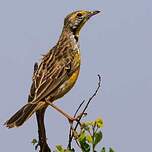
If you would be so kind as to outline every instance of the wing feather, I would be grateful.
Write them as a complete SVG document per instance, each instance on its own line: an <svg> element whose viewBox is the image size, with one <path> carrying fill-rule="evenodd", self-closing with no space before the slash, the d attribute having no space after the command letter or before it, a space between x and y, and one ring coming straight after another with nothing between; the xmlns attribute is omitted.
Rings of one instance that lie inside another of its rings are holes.
<svg viewBox="0 0 152 152"><path fill-rule="evenodd" d="M63 56L63 52L57 52L60 54L56 55L55 52L58 50L54 50L57 48L53 48L53 50L51 50L43 57L42 61L37 69L33 78L33 82L35 85L35 94L34 98L32 102L38 102L45 99L46 98L51 95L52 92L66 81L77 69L80 65L79 64L75 64L76 60L74 59L75 55L73 54L71 54L71 50L66 50L69 48L65 47L65 51ZM62 57L63 58L59 57L62 53Z"/></svg>

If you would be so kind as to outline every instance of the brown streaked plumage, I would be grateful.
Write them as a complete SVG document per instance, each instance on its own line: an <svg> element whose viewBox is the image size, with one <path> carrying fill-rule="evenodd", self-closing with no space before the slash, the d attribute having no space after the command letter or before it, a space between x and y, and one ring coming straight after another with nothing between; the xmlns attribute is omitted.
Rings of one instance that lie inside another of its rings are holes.
<svg viewBox="0 0 152 152"><path fill-rule="evenodd" d="M33 82L31 87L30 94L28 99L28 103L24 106L8 120L5 124L8 128L17 127L21 126L34 112L36 112L39 130L41 128L40 124L44 125L43 122L45 110L48 105L46 101L52 102L59 98L63 96L72 88L76 81L78 77L80 68L80 60L79 37L79 33L81 29L87 20L92 16L100 12L98 11L89 11L81 10L79 11L73 12L66 17L64 21L63 31L62 32L58 42L51 50L49 50L47 54L43 56L40 64L35 63L33 77Z"/></svg>

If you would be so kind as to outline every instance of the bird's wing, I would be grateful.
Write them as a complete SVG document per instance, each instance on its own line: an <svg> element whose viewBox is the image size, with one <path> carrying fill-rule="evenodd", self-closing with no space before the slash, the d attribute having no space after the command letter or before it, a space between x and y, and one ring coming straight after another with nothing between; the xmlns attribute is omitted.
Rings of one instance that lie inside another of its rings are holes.
<svg viewBox="0 0 152 152"><path fill-rule="evenodd" d="M48 97L51 93L53 91L58 87L64 83L73 73L74 72L80 67L74 62L72 57L67 59L66 57L59 58L57 57L56 59L55 55L51 55L53 54L45 56L44 60L42 60L41 64L40 64L38 69L36 73L35 72L35 77L33 81L34 81L35 85L35 97L33 101L33 102L37 102L43 100Z"/></svg>

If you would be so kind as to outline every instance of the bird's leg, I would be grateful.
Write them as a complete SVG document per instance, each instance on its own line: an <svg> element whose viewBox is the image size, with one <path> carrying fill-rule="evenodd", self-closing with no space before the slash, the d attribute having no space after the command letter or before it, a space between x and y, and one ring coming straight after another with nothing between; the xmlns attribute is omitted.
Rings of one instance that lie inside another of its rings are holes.
<svg viewBox="0 0 152 152"><path fill-rule="evenodd" d="M39 152L51 152L51 151L47 143L47 141L45 129L44 120L44 116L46 108L45 106L43 109L37 111L36 114L37 121L38 127L38 131L39 139L38 143L35 148L37 149L38 145L40 148Z"/></svg>
<svg viewBox="0 0 152 152"><path fill-rule="evenodd" d="M65 117L67 118L70 123L73 123L73 121L78 121L78 118L83 114L81 114L76 117L71 116L58 107L56 106L51 102L47 100L46 99L46 103L52 107L60 113Z"/></svg>

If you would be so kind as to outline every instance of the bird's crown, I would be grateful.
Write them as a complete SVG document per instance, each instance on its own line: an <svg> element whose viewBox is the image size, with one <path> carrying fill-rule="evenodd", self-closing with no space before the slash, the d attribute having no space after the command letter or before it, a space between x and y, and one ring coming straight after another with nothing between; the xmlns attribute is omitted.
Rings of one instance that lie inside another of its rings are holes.
<svg viewBox="0 0 152 152"><path fill-rule="evenodd" d="M66 16L65 20L64 21L64 28L71 30L74 34L79 35L79 33L84 24L89 20L89 18L99 13L101 11L92 11L81 10L73 12Z"/></svg>

